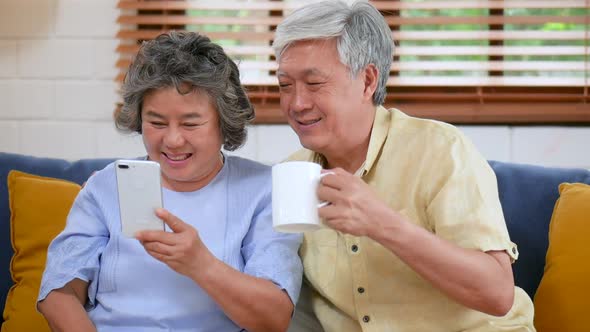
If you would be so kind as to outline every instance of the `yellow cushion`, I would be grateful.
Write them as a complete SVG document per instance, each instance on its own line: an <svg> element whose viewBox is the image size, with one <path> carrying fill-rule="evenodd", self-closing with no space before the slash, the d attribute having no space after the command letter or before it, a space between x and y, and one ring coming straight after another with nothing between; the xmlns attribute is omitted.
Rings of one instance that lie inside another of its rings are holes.
<svg viewBox="0 0 590 332"><path fill-rule="evenodd" d="M590 185L578 183L562 183L559 187L560 197L555 205L549 229L549 243L544 274L534 298L535 310L535 325L538 332L559 331L577 332L588 331L590 326L590 315L588 315L588 306L590 295Z"/></svg>
<svg viewBox="0 0 590 332"><path fill-rule="evenodd" d="M4 321L1 332L20 331L32 331L41 332L50 330L43 316L36 311L36 300L40 285L41 277L45 267L47 248L53 238L64 228L67 215L80 188L77 184L57 179L47 178L16 171L11 171L7 179L11 217L11 240L14 251L10 268L11 276L15 283L8 293L4 313Z"/></svg>

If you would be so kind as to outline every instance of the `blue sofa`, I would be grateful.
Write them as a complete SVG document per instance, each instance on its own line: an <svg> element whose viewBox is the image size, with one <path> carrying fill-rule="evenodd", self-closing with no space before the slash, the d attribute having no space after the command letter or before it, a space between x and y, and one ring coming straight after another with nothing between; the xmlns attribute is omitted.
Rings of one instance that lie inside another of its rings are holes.
<svg viewBox="0 0 590 332"><path fill-rule="evenodd" d="M558 197L558 185L563 182L581 182L590 184L590 171L582 169L550 168L528 165L489 161L497 176L501 202L511 239L519 246L520 258L513 266L515 283L533 297L543 274L548 243L548 228L555 202ZM42 158L0 152L0 309L3 313L6 294L13 283L9 271L10 260L13 252L10 242L10 216L6 178L9 171L13 169L44 176L66 179L80 184L85 181L94 170L100 169L114 159L89 159L70 162L58 159Z"/></svg>

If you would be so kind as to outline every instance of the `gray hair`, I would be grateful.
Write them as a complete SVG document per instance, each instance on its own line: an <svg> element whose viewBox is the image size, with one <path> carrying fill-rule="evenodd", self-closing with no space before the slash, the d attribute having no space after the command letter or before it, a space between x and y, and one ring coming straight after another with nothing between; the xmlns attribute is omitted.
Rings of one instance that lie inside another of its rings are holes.
<svg viewBox="0 0 590 332"><path fill-rule="evenodd" d="M247 133L246 126L254 117L254 110L240 81L238 68L220 46L210 41L208 37L192 32L180 32L172 31L160 35L152 41L144 42L129 69L122 85L123 105L114 115L116 127L123 131L141 133L141 113L143 101L146 95L152 91L164 88L175 87L179 93L186 94L196 89L206 92L214 102L218 113L224 149L231 151L236 149L245 143Z"/></svg>
<svg viewBox="0 0 590 332"><path fill-rule="evenodd" d="M393 57L393 41L390 28L379 11L366 1L357 1L349 5L342 1L323 1L301 7L288 16L277 27L274 41L272 46L278 61L288 46L297 41L336 38L340 61L349 68L351 76L354 77L370 64L375 65L379 73L379 78L373 100L374 105L383 105L386 93L386 86Z"/></svg>

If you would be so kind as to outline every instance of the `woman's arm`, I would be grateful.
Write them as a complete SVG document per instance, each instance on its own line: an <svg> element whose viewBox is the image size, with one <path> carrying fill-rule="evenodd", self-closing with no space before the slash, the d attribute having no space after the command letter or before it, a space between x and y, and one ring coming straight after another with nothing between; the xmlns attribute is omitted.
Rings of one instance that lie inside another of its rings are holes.
<svg viewBox="0 0 590 332"><path fill-rule="evenodd" d="M44 300L38 303L38 309L43 315L47 321L52 331L97 331L89 318L84 308L84 304L87 300L87 295L88 283L79 279L74 279L61 288L51 291Z"/></svg>
<svg viewBox="0 0 590 332"><path fill-rule="evenodd" d="M211 255L210 261L206 263L193 275L193 280L198 283L235 323L249 331L286 331L289 325L294 306L286 292L282 290L271 281L251 276L236 270Z"/></svg>
<svg viewBox="0 0 590 332"><path fill-rule="evenodd" d="M222 309L228 317L241 327L251 332L262 331L286 331L288 327L294 306L286 292L282 290L271 281L251 276L236 270L216 258L203 243L195 229L164 209L158 209L156 213L170 228L174 232L152 231L143 231L135 235L150 255L166 264L175 271L190 278L200 285Z"/></svg>
<svg viewBox="0 0 590 332"><path fill-rule="evenodd" d="M78 194L70 210L64 230L54 238L47 250L47 260L39 291L37 308L44 316L53 331L97 331L85 310L85 304L94 302L95 291L91 284L97 279L100 268L100 257L108 242L109 233L104 216L97 202L97 197L111 197L108 186L103 185L116 176L113 171L99 171L91 177L86 185Z"/></svg>

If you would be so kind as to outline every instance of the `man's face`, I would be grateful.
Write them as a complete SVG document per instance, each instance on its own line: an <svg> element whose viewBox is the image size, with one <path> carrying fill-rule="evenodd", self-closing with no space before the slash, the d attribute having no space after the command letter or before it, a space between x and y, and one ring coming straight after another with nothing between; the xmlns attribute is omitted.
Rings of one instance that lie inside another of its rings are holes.
<svg viewBox="0 0 590 332"><path fill-rule="evenodd" d="M361 72L357 77L351 78L348 67L340 62L335 40L313 40L295 42L285 50L279 61L278 77L280 89L280 103L282 112L287 118L290 125L299 137L301 144L307 148L325 155L360 144L368 136L366 123L373 120L365 110L367 106L372 108L372 92L368 93L365 84L365 73Z"/></svg>

